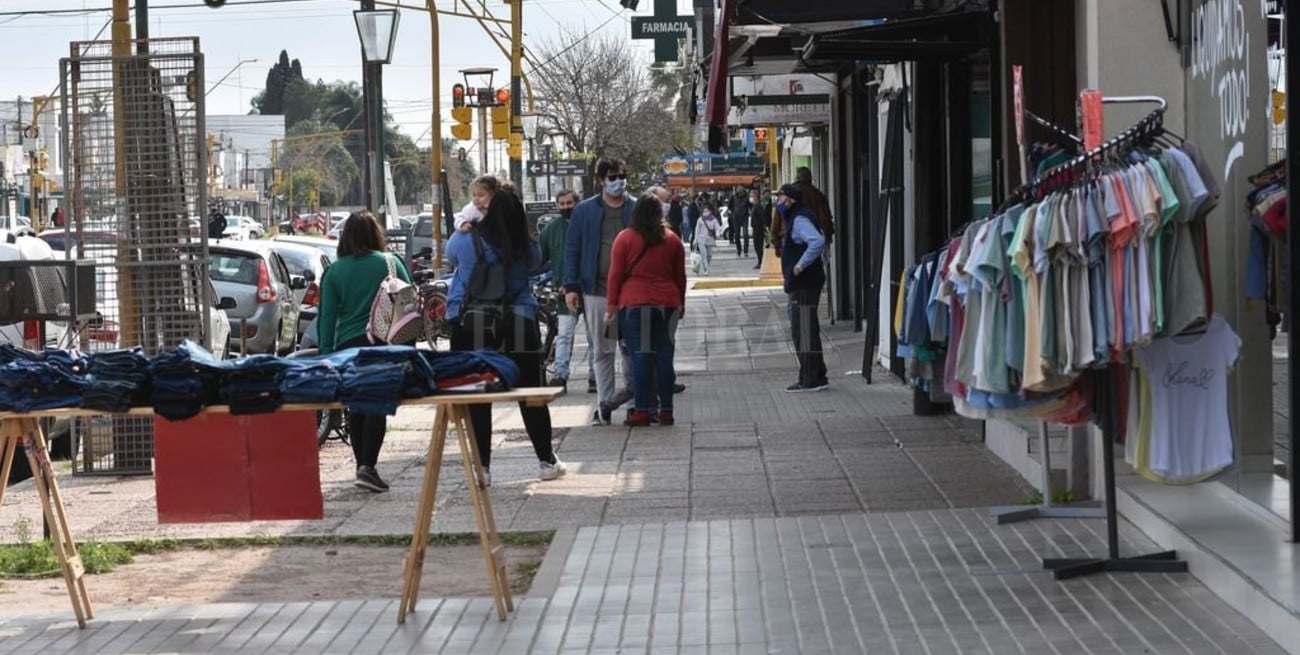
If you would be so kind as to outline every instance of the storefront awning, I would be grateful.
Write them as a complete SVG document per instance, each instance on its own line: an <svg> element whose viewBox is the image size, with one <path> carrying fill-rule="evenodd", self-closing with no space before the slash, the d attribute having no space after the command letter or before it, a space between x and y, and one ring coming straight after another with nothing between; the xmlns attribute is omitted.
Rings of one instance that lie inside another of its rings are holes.
<svg viewBox="0 0 1300 655"><path fill-rule="evenodd" d="M699 174L694 177L688 176L667 176L666 181L668 187L674 189L688 189L692 187L708 187L729 188L737 186L743 186L748 187L764 176L760 174L723 174L717 175Z"/></svg>

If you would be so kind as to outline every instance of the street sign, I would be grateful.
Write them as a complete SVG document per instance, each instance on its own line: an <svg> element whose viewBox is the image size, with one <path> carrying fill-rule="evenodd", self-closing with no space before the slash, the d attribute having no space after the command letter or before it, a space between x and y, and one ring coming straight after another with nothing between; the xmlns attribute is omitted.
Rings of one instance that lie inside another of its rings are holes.
<svg viewBox="0 0 1300 655"><path fill-rule="evenodd" d="M651 39L655 41L655 62L670 62L678 60L678 40L686 38L688 32L694 25L694 15L677 15L676 0L655 0L653 15L649 17L635 16L631 18L632 39Z"/></svg>
<svg viewBox="0 0 1300 655"><path fill-rule="evenodd" d="M553 174L559 176L582 176L588 174L588 160L582 159L563 159L554 161L554 170Z"/></svg>
<svg viewBox="0 0 1300 655"><path fill-rule="evenodd" d="M548 165L550 162L539 160L527 160L525 168L526 172L531 176L554 175L554 168Z"/></svg>

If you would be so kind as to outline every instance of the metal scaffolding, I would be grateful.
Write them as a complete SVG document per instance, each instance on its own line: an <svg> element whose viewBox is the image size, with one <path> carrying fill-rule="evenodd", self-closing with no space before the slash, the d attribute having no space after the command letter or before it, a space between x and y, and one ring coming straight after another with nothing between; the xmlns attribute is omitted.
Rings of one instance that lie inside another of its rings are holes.
<svg viewBox="0 0 1300 655"><path fill-rule="evenodd" d="M139 346L152 356L190 339L211 347L209 329L213 300L208 294L206 210L207 204L203 59L197 37L133 41L131 54L114 56L112 41L73 42L70 57L61 60L68 255L97 262L97 287L102 323L83 329L80 346L85 350ZM83 419L73 426L74 473L147 474L152 471L153 431L150 419L115 417L98 420Z"/></svg>

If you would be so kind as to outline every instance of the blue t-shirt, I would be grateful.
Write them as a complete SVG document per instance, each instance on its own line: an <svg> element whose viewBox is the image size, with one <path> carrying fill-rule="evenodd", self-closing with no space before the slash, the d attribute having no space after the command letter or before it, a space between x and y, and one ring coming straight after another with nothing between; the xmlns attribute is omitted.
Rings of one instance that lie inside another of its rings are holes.
<svg viewBox="0 0 1300 655"><path fill-rule="evenodd" d="M446 247L446 259L455 268L447 299L447 320L457 319L468 291L468 285L473 271L478 261L474 240L476 236L473 232L467 233L457 231L449 240ZM530 286L528 271L524 261L516 259L506 267L506 303L516 315L528 319L535 319L538 304ZM484 239L482 242L484 257L488 263L500 261L499 252ZM529 243L531 261L540 261L540 251L536 242Z"/></svg>

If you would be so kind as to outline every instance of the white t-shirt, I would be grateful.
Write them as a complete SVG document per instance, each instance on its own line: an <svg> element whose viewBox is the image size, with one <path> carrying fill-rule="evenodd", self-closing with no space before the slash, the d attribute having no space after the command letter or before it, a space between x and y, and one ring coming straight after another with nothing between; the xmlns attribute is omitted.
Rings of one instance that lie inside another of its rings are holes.
<svg viewBox="0 0 1300 655"><path fill-rule="evenodd" d="M454 215L454 222L455 228L459 230L464 224L479 221L484 217L484 213L471 201L458 213Z"/></svg>
<svg viewBox="0 0 1300 655"><path fill-rule="evenodd" d="M1215 314L1204 334L1159 339L1136 351L1146 375L1151 396L1148 462L1150 471L1173 481L1206 477L1229 466L1233 460L1233 443L1228 413L1227 375L1237 360L1241 344L1240 339L1222 317Z"/></svg>

